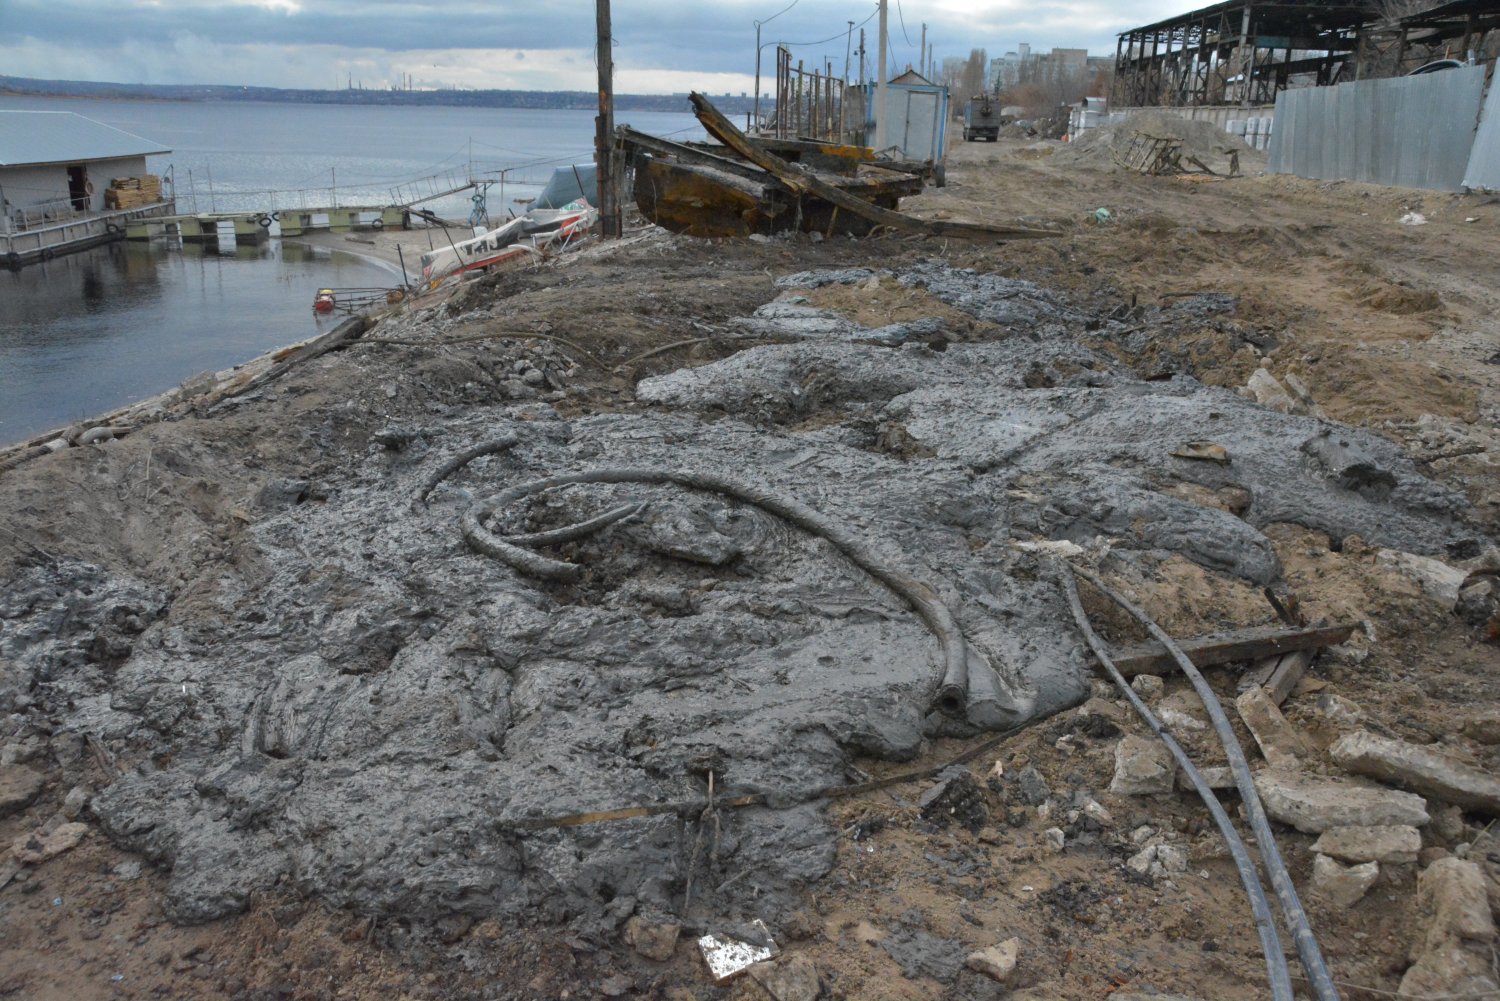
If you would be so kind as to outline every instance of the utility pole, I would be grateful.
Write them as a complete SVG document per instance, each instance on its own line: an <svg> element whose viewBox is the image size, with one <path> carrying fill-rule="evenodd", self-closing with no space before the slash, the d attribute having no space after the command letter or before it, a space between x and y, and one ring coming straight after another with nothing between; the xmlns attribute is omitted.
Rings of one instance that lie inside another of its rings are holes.
<svg viewBox="0 0 1500 1001"><path fill-rule="evenodd" d="M604 238L618 238L621 234L618 179L614 168L613 131L612 50L610 5L608 0L596 0L597 59L599 90L599 114L596 119L596 136L595 159L598 178L601 234Z"/></svg>
<svg viewBox="0 0 1500 1001"><path fill-rule="evenodd" d="M930 79L927 72L926 58L927 54L927 44L926 40L927 26L924 21L921 28L921 39L919 51L918 73L925 78Z"/></svg>
<svg viewBox="0 0 1500 1001"><path fill-rule="evenodd" d="M879 0L878 46L875 119L876 125L875 149L884 150L888 147L887 94L888 9L888 0Z"/></svg>
<svg viewBox="0 0 1500 1001"><path fill-rule="evenodd" d="M849 83L850 59L851 55L852 39L852 33L855 22L851 20L847 22L849 26L846 36L846 54L843 75L843 80L846 87Z"/></svg>

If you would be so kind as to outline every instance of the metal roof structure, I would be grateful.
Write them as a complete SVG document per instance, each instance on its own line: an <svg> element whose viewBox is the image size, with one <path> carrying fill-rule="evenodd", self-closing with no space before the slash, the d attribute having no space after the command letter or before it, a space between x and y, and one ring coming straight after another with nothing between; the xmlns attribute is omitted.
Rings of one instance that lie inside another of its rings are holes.
<svg viewBox="0 0 1500 1001"><path fill-rule="evenodd" d="M71 112L20 110L0 110L0 167L57 163L69 163L171 153L169 149L151 141Z"/></svg>

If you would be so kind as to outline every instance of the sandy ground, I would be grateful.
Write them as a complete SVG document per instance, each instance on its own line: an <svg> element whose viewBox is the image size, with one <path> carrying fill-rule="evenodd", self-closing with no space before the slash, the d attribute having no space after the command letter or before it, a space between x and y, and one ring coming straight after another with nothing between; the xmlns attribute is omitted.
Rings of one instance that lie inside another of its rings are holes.
<svg viewBox="0 0 1500 1001"><path fill-rule="evenodd" d="M1374 430L1401 445L1428 475L1465 494L1492 540L1500 527L1500 199L1262 176L1193 182L1052 165L1051 146L960 143L951 154L947 186L909 200L908 209L938 218L1058 220L1066 230L1058 240L987 247L912 238L748 243L672 241L641 233L617 247L590 248L557 267L487 279L457 293L436 311L451 336L505 327L562 339L546 346L568 357L570 341L604 364L580 364L555 406L567 416L631 409L639 379L732 353L715 331L777 295L773 277L813 267L884 266L931 257L1092 297L1124 311L1192 292L1234 296L1233 314L1143 345L1127 362L1143 375L1185 370L1209 385L1242 386L1258 366L1301 378L1327 417ZM1123 797L1107 793L1117 732L1142 728L1124 715L1099 724L1068 714L1045 721L975 764L986 818L973 829L920 816L921 781L830 806L842 834L834 873L804 890L800 909L776 931L786 952L811 959L830 998L1098 998L1146 988L1206 998L1265 997L1255 938L1231 868L1201 805L1187 796ZM245 915L185 928L167 922L161 904L169 876L91 830L77 848L19 874L0 890L0 998L580 998L749 999L768 996L750 980L714 987L686 935L665 963L547 927L494 921L379 922L283 891L255 894ZM0 474L0 576L8 577L42 551L121 568L178 588L245 552L248 499L270 477L306 476L356 459L326 443L374 425L345 401L375 399L407 363L399 353L355 364L345 352L244 404L160 425L111 445L107 461L73 450ZM1318 707L1340 695L1374 727L1446 750L1495 771L1500 752L1467 736L1462 724L1500 699L1500 657L1495 624L1468 623L1360 543L1285 525L1267 531L1306 615L1367 620L1372 634L1321 656L1286 714L1320 752L1348 727ZM1395 991L1416 934L1415 865L1392 866L1354 907L1308 900L1336 978L1379 991ZM1175 634L1268 623L1273 617L1256 587L1172 557L1152 577L1122 581ZM0 821L0 845L50 821L72 788L109 783L111 763L65 734L21 737L18 712L0 730L4 767L24 764L45 776L39 795ZM942 313L943 306L913 288L883 287L866 296L825 288L809 298L870 326ZM1449 817L1423 834L1429 853L1463 852L1500 873L1500 850L1482 814ZM489 360L461 345L410 363L463 406ZM1164 880L1140 879L1121 866L1145 826L1188 850L1188 870ZM1022 945L1013 993L968 970L950 976L950 957L1013 937ZM1309 878L1311 837L1285 830L1282 845L1299 886ZM408 233L336 247L390 259L394 243L425 247L426 233ZM173 611L183 628L213 631L217 612L209 596ZM1031 766L1051 790L1046 818L1015 781ZM1091 827L1066 813L1092 796L1113 818ZM940 763L970 744L935 740L914 765ZM948 316L967 338L1000 334L959 314ZM1043 831L1066 827L1070 847L1053 852ZM1211 680L1232 695L1238 672L1219 668ZM1119 641L1135 638L1093 604ZM102 461L118 489L97 489ZM1398 224L1409 210L1424 214L1425 226ZM1176 680L1166 694L1193 711ZM863 762L877 776L897 766Z"/></svg>

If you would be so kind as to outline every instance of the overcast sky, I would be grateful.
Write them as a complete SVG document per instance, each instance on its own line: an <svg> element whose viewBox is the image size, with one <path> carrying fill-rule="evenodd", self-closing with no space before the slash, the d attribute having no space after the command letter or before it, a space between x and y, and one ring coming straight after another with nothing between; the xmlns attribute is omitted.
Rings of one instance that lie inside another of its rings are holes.
<svg viewBox="0 0 1500 1001"><path fill-rule="evenodd" d="M318 88L342 87L351 75L367 87L386 87L410 73L417 87L438 87L594 90L594 4L582 0L6 0L0 0L0 73L17 76L136 83L216 83ZM800 0L782 14L790 0L613 0L616 89L634 94L703 90L714 93L750 91L754 83L756 19L761 19L766 66L778 40L797 44L793 55L812 65L828 57L842 73L848 22L865 23L871 60L875 56L876 0ZM1114 54L1116 32L1191 9L1198 4L1157 0L891 0L889 23L893 64L917 63L923 21L938 60L983 46L993 58L1027 41L1034 48L1085 47L1095 54Z"/></svg>

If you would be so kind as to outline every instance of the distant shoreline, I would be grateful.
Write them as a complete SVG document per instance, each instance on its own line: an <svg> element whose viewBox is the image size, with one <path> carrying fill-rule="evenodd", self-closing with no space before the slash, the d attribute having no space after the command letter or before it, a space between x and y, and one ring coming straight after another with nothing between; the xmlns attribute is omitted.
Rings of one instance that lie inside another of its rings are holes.
<svg viewBox="0 0 1500 1001"><path fill-rule="evenodd" d="M0 97L12 96L107 100L277 103L388 107L442 107L565 110L596 110L598 97L594 92L572 91L470 90L308 90L222 85L158 85L36 79L0 76ZM616 94L616 111L684 112L690 110L686 94L658 95ZM715 106L728 115L742 114L751 109L754 100L748 96L709 95Z"/></svg>

